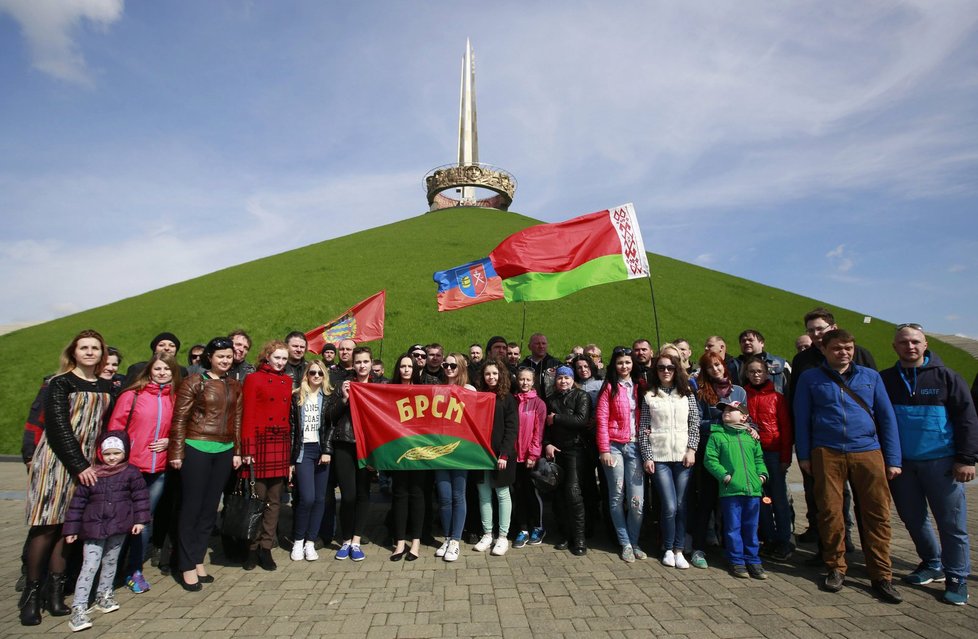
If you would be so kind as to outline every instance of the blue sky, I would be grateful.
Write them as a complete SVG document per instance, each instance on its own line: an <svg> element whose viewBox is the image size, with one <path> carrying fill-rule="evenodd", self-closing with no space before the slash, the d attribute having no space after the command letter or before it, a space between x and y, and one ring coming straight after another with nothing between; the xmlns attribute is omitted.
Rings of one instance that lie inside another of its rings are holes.
<svg viewBox="0 0 978 639"><path fill-rule="evenodd" d="M476 53L480 159L514 173L520 183L512 209L549 222L632 201L637 208L647 249L897 322L918 321L932 331L978 336L978 13L973 2L599 2L391 3L69 0L0 0L0 300L0 323L49 319L267 255L419 214L426 209L422 178L429 169L456 159L459 67L467 36Z"/></svg>

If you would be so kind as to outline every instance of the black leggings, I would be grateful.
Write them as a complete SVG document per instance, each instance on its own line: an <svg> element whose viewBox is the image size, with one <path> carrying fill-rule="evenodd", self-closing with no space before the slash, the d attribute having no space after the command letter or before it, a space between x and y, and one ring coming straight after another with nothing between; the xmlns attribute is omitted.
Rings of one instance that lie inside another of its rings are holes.
<svg viewBox="0 0 978 639"><path fill-rule="evenodd" d="M392 537L394 541L420 539L425 515L425 489L429 472L422 470L411 470L407 471L391 471L392 485L392 503L393 533Z"/></svg>
<svg viewBox="0 0 978 639"><path fill-rule="evenodd" d="M182 503L178 523L178 544L177 567L182 572L193 570L197 564L203 563L209 541L217 516L217 507L226 482L232 471L233 449L218 453L206 453L187 445L181 469L182 489Z"/></svg>
<svg viewBox="0 0 978 639"><path fill-rule="evenodd" d="M358 468L355 443L335 442L331 464L341 493L340 518L340 533L344 542L361 535L365 527L369 509L369 472L364 468Z"/></svg>

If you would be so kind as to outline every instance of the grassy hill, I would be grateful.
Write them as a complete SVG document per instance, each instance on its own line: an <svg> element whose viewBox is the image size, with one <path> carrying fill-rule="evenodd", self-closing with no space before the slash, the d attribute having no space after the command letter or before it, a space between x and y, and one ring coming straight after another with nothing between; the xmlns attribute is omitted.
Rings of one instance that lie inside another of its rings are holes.
<svg viewBox="0 0 978 639"><path fill-rule="evenodd" d="M515 213L463 208L430 213L234 267L0 337L0 453L18 453L23 422L42 377L56 369L59 351L80 329L95 328L124 353L123 367L149 357L149 339L167 329L182 339L181 362L190 346L241 326L253 336L256 350L265 340L283 337L289 330L308 330L336 316L355 303L381 289L387 289L386 335L382 356L388 362L412 343L440 342L450 350L467 351L468 345L498 334L520 342L524 306L497 301L448 313L437 313L432 272L485 256L507 235L537 222ZM791 358L795 338L802 332L801 316L822 302L650 253L661 336L664 341L684 336L698 349L710 334L724 335L735 354L737 333L750 326L765 333L768 351ZM541 331L549 336L552 353L563 356L573 345L596 341L607 355L616 344L629 344L640 335L656 341L647 279L591 288L559 300L527 304L525 343L532 332ZM861 312L833 308L840 326L850 328L883 366L892 362L892 324L880 321L864 326ZM931 345L954 368L971 380L978 369L978 362L962 351L932 340Z"/></svg>

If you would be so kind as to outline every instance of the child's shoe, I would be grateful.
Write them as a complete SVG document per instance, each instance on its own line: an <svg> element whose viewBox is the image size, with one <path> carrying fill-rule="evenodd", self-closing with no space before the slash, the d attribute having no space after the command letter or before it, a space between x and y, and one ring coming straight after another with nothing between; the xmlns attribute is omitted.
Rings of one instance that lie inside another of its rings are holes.
<svg viewBox="0 0 978 639"><path fill-rule="evenodd" d="M766 580L768 576L765 570L761 564L749 564L745 567L750 577L755 579L762 580Z"/></svg>
<svg viewBox="0 0 978 639"><path fill-rule="evenodd" d="M129 578L127 581L127 585L134 594L138 594L146 592L150 590L150 586L144 577L141 571L135 571Z"/></svg>
<svg viewBox="0 0 978 639"><path fill-rule="evenodd" d="M72 609L71 616L68 623L69 629L73 632L77 632L86 629L91 628L93 625L89 616L87 610L84 606L73 606Z"/></svg>
<svg viewBox="0 0 978 639"><path fill-rule="evenodd" d="M103 613L109 613L118 610L120 606L116 599L112 591L97 594L96 600L93 608Z"/></svg>

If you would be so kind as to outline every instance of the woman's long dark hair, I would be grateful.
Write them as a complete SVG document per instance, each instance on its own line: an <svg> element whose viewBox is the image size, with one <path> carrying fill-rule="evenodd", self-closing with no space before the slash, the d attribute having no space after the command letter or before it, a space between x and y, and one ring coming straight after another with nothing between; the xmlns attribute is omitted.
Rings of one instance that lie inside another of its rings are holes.
<svg viewBox="0 0 978 639"><path fill-rule="evenodd" d="M495 366L499 375L497 385L495 392L498 398L502 398L510 393L511 382L508 368L501 360L493 358L486 360L479 374L477 388L481 391L492 392L486 385L485 380L485 369L490 366Z"/></svg>
<svg viewBox="0 0 978 639"><path fill-rule="evenodd" d="M668 359L676 368L674 375L674 387L680 395L685 396L692 394L692 390L689 381L688 375L685 370L679 357L671 354L661 354L653 358L653 362L651 368L654 374L649 375L649 390L656 394L660 388L660 383L657 366L660 359Z"/></svg>
<svg viewBox="0 0 978 639"><path fill-rule="evenodd" d="M421 369L409 352L396 357L393 373L390 379L390 384L404 384L401 378L400 371L400 364L406 357L411 363L412 367L411 384L421 384Z"/></svg>
<svg viewBox="0 0 978 639"><path fill-rule="evenodd" d="M585 380L580 379L577 370L577 363L582 361L586 363L591 373L591 379L594 379L597 371L597 367L591 358L585 355L578 355L573 357L570 364L574 372L574 381L579 384Z"/></svg>
<svg viewBox="0 0 978 639"><path fill-rule="evenodd" d="M622 381L617 370L617 361L623 357L631 360L631 351L626 349L622 350L617 349L613 352L609 366L607 366L605 379L599 392L599 395L604 392L607 387L612 398L617 397L619 382ZM633 379L630 374L629 379Z"/></svg>

